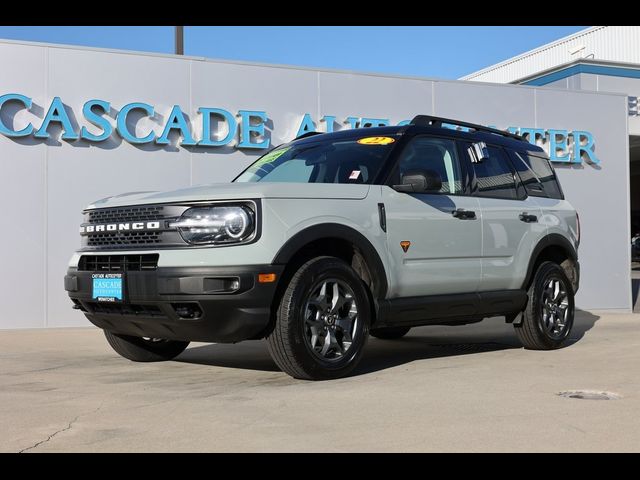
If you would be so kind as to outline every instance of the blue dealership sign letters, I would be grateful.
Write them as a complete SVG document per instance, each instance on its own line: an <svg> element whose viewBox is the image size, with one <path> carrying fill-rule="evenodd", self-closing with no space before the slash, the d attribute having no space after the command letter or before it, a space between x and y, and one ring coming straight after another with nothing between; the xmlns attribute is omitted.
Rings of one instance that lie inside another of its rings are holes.
<svg viewBox="0 0 640 480"><path fill-rule="evenodd" d="M212 148L228 146L239 149L265 150L271 147L271 139L267 127L269 120L267 112L260 110L240 110L235 114L220 107L201 107L196 110L194 121L179 105L173 105L169 112L160 116L153 105L142 102L132 102L121 107L119 111L112 109L110 102L99 99L88 100L82 107L83 125L73 125L72 113L59 97L54 97L48 106L43 120L37 126L30 122L18 129L7 115L1 115L6 105L13 104L19 110L32 111L34 104L32 98L16 93L0 95L0 134L10 138L32 137L36 139L45 140L51 138L50 127L55 124L61 131L60 139L70 142L78 141L94 143L104 142L115 134L128 143L139 145L149 144L168 145L172 143L170 136L174 131L175 144L180 146ZM595 139L590 132L581 130L551 129L509 126L507 130L527 136L530 143L541 145L547 149L552 162L575 164L585 162L593 164L601 163L595 152ZM310 113L303 113L294 129L289 125L283 126L289 131L296 131L296 136L317 131L317 125L322 125L322 132L333 132L336 124L344 128L361 128L391 125L390 118L347 116L341 123L334 115L326 115L316 121ZM157 122L157 118L163 118L163 124L144 128L137 128L137 124L143 117ZM410 121L405 119L395 125L406 125Z"/></svg>

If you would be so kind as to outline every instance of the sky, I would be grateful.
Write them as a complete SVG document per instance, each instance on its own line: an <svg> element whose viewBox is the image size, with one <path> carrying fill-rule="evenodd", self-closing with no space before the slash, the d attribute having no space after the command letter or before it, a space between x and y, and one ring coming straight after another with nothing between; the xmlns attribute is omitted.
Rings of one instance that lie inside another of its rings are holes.
<svg viewBox="0 0 640 480"><path fill-rule="evenodd" d="M184 35L185 55L224 59L406 75L454 79L586 28L582 26L495 26L382 27L314 26L308 27L282 26L278 27L234 26L187 27ZM38 26L6 27L0 26L0 39L20 40L166 53L174 53L174 28L170 26L151 27L147 26L88 27L78 26L54 27Z"/></svg>

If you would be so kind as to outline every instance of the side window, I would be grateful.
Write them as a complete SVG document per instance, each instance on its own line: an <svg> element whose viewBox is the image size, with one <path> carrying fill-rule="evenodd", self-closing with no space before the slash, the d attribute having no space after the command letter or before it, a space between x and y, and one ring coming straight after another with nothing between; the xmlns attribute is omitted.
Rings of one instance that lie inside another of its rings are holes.
<svg viewBox="0 0 640 480"><path fill-rule="evenodd" d="M563 195L558 181L554 171L548 159L538 156L523 152L513 152L514 162L519 175L529 195L543 197L547 197L557 199L562 199Z"/></svg>
<svg viewBox="0 0 640 480"><path fill-rule="evenodd" d="M454 141L449 139L437 138L425 136L418 136L411 140L402 152L398 164L398 172L401 181L404 174L417 169L433 171L440 176L442 183L441 189L434 193L451 194L462 194L463 192L459 162Z"/></svg>
<svg viewBox="0 0 640 480"><path fill-rule="evenodd" d="M473 167L475 174L477 185L477 196L494 197L508 199L518 199L514 172L510 162L505 153L501 148L488 146L489 158L479 163L473 163Z"/></svg>

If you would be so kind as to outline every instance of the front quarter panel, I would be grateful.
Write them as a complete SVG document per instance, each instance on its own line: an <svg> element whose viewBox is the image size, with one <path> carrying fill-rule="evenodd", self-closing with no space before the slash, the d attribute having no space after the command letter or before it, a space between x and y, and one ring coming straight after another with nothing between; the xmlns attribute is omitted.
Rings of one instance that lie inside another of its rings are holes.
<svg viewBox="0 0 640 480"><path fill-rule="evenodd" d="M378 204L380 200L380 188L372 187L366 198L357 200L335 199L268 199L264 201L265 220L269 218L276 219L283 228L279 231L272 231L267 236L265 230L259 243L264 241L266 249L273 252L275 248L273 259L283 245L297 234L313 226L327 224L338 224L350 228L363 235L372 244L384 267L388 285L389 281L386 236L380 225L378 210Z"/></svg>

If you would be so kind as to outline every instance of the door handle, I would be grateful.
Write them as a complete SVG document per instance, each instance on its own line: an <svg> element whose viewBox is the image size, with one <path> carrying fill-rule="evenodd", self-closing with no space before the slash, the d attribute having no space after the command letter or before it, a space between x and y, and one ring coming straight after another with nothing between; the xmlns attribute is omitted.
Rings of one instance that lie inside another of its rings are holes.
<svg viewBox="0 0 640 480"><path fill-rule="evenodd" d="M475 211L474 211L467 210L460 208L453 211L452 210L452 215L457 218L462 220L467 219L475 219L476 215Z"/></svg>
<svg viewBox="0 0 640 480"><path fill-rule="evenodd" d="M527 223L534 223L538 221L537 215L529 214L526 212L524 212L519 215L519 219L524 222Z"/></svg>

